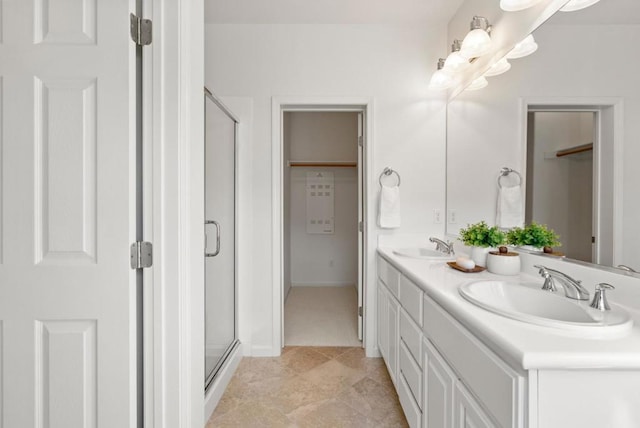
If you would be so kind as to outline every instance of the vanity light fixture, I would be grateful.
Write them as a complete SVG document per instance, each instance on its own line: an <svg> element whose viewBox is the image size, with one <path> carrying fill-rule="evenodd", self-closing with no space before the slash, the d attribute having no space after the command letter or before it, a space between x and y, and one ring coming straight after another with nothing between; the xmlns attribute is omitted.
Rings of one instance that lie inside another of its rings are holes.
<svg viewBox="0 0 640 428"><path fill-rule="evenodd" d="M489 69L485 72L484 76L487 77L491 77L499 75L506 72L507 71L511 68L511 64L508 62L506 58L503 58L497 62Z"/></svg>
<svg viewBox="0 0 640 428"><path fill-rule="evenodd" d="M533 35L530 34L524 39L520 42L515 45L515 46L506 56L507 59L515 59L524 57L533 53L537 50L538 46L534 39Z"/></svg>
<svg viewBox="0 0 640 428"><path fill-rule="evenodd" d="M565 12L570 12L580 10L589 7L601 0L571 0L564 6L559 10Z"/></svg>
<svg viewBox="0 0 640 428"><path fill-rule="evenodd" d="M500 5L501 9L505 11L512 12L523 10L534 6L542 0L501 0Z"/></svg>
<svg viewBox="0 0 640 428"><path fill-rule="evenodd" d="M473 91L478 90L484 88L488 85L488 81L487 80L484 76L480 76L480 77L476 79L464 90L469 91Z"/></svg>
<svg viewBox="0 0 640 428"><path fill-rule="evenodd" d="M466 58L475 58L486 54L491 48L491 39L489 34L491 30L491 26L486 18L479 16L474 16L470 25L470 32L465 37L461 45L460 54L461 55Z"/></svg>
<svg viewBox="0 0 640 428"><path fill-rule="evenodd" d="M443 90L452 87L454 83L454 79L444 70L443 71L445 61L442 57L438 61L437 70L432 76L429 84L428 89L433 90Z"/></svg>
<svg viewBox="0 0 640 428"><path fill-rule="evenodd" d="M460 54L461 44L461 40L454 40L451 48L451 52L446 59L444 64L444 68L445 72L455 74L463 71L467 69L471 65L468 60L468 58L464 57Z"/></svg>

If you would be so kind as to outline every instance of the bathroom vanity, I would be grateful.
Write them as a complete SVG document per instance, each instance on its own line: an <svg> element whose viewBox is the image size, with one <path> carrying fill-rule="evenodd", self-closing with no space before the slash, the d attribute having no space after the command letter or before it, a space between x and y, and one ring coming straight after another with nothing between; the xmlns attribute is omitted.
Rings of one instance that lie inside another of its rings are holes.
<svg viewBox="0 0 640 428"><path fill-rule="evenodd" d="M637 307L628 302L638 302L635 286L640 290L640 279L617 275L606 280L621 286L609 298L614 304L619 303L635 322L628 328L608 331L604 328L574 330L536 325L499 315L468 302L459 293L459 286L478 280L504 280L543 284L543 279L535 275L532 266L536 260L523 259L528 266L519 276L503 277L485 272L469 274L453 270L443 262L414 259L396 255L391 249L379 248L377 260L377 333L379 348L397 391L410 427L529 427L533 428L600 427L632 428L640 426L640 318ZM603 272L581 266L573 266L593 294L592 278L601 282Z"/></svg>

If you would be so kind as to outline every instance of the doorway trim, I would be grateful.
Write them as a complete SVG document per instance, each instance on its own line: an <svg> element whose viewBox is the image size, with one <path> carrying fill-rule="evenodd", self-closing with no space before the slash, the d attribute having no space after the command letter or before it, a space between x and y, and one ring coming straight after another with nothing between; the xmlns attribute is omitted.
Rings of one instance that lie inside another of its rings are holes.
<svg viewBox="0 0 640 428"><path fill-rule="evenodd" d="M613 160L612 173L613 177L612 212L613 225L612 230L613 234L612 257L614 266L619 263L622 255L623 201L622 189L623 177L623 144L624 140L623 107L623 98L619 97L521 97L520 102L520 137L524 147L523 154L523 176L526 176L527 115L530 110L541 111L592 111L598 114L597 124L598 140L602 143L602 114L605 109L612 109L613 119L611 125L613 133L612 150ZM600 165L594 166L600 175ZM598 193L601 198L601 189L598 189ZM600 211L600 199L597 206ZM598 223L598 235L600 227Z"/></svg>
<svg viewBox="0 0 640 428"><path fill-rule="evenodd" d="M371 291L367 285L370 255L369 247L370 227L374 222L369 218L372 210L368 209L369 200L368 195L372 181L373 151L373 99L368 97L314 97L301 96L297 97L272 97L272 264L272 285L273 289L272 314L272 346L271 355L280 355L284 342L284 310L283 299L284 273L283 234L284 230L283 203L283 119L284 112L294 111L335 112L361 112L365 123L363 153L364 164L363 179L363 199L362 204L363 214L362 293L363 317L363 348L368 349L368 343L374 344L374 316L368 316L367 307L374 307L373 303L369 295Z"/></svg>

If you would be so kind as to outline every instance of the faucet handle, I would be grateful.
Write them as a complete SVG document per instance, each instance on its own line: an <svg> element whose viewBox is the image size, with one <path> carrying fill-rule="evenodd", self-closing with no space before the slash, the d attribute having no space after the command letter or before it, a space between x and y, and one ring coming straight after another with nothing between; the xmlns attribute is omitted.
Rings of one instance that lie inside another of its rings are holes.
<svg viewBox="0 0 640 428"><path fill-rule="evenodd" d="M616 288L612 285L607 283L600 283L596 285L595 290L594 297L590 305L590 307L603 311L610 310L610 307L606 298L606 290L611 290Z"/></svg>
<svg viewBox="0 0 640 428"><path fill-rule="evenodd" d="M546 267L542 265L535 265L532 267L539 269L539 274L546 278L547 277L549 276L549 272L548 272Z"/></svg>

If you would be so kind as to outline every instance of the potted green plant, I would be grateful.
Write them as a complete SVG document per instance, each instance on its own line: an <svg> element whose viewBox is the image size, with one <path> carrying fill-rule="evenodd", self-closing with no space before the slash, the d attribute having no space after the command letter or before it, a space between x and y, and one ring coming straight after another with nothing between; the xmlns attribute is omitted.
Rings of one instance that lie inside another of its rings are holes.
<svg viewBox="0 0 640 428"><path fill-rule="evenodd" d="M559 236L545 225L533 222L523 228L516 227L508 231L506 238L509 245L515 246L536 251L541 251L552 252L552 247L560 246Z"/></svg>
<svg viewBox="0 0 640 428"><path fill-rule="evenodd" d="M460 238L465 245L471 247L471 252L470 257L477 265L486 266L487 254L490 251L495 251L497 247L505 243L505 234L496 226L489 227L484 220L474 224L468 224L467 227L460 230Z"/></svg>

